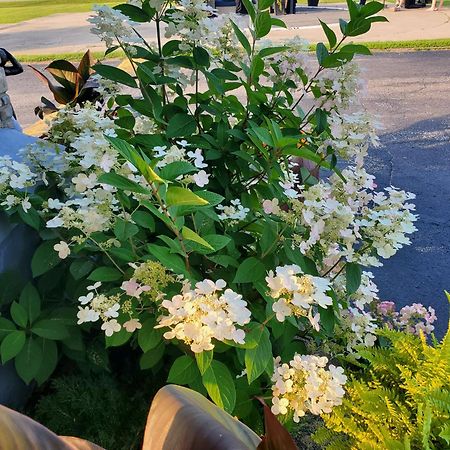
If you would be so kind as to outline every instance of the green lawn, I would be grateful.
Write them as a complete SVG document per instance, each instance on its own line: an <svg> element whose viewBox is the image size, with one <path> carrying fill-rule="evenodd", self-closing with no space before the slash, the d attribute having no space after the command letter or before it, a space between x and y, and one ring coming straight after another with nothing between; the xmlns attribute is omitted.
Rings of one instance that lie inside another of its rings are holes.
<svg viewBox="0 0 450 450"><path fill-rule="evenodd" d="M118 4L118 1L112 2L104 1L100 0L96 1L84 0L31 0L9 1L0 0L0 24L15 23L39 17L42 17L58 13L63 13L86 12L91 10L94 4L107 4L111 5Z"/></svg>

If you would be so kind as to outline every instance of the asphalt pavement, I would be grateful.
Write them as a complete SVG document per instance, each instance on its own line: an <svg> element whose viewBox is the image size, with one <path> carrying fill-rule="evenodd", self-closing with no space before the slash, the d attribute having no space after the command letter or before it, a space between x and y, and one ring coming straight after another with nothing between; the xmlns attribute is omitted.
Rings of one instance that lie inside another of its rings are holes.
<svg viewBox="0 0 450 450"><path fill-rule="evenodd" d="M439 317L438 331L440 336L445 331L448 319L448 305L443 290L450 290L450 112L450 52L444 51L424 52L380 53L360 59L364 78L368 81L364 103L370 112L377 115L384 128L380 132L382 147L371 150L368 159L367 170L376 175L379 188L391 185L413 192L417 195L416 204L420 218L416 225L418 230L412 237L412 245L400 250L397 255L386 261L383 267L374 271L382 300L395 300L399 307L416 301L433 306ZM40 103L40 95L49 95L46 87L27 68L24 74L9 79L11 97L22 125L30 125L34 120L32 108Z"/></svg>

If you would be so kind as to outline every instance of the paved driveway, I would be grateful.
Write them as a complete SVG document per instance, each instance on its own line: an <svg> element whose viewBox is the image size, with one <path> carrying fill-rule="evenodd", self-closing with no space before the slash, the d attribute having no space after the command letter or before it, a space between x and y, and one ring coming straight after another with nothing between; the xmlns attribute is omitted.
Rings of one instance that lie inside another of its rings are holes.
<svg viewBox="0 0 450 450"><path fill-rule="evenodd" d="M413 302L420 302L435 307L440 317L439 327L440 335L445 329L448 317L448 305L442 290L450 289L450 111L450 52L382 53L360 60L365 72L363 76L368 79L366 105L371 112L378 115L384 126L381 136L382 147L371 151L368 163L368 171L375 174L380 188L390 184L417 193L417 213L421 216L417 226L419 230L412 237L413 244L403 249L394 257L386 261L383 268L376 270L376 278L382 299L393 299L400 305ZM24 75L10 79L10 92L20 120L25 126L34 120L32 110L39 102L40 95L47 94L45 87L27 69Z"/></svg>

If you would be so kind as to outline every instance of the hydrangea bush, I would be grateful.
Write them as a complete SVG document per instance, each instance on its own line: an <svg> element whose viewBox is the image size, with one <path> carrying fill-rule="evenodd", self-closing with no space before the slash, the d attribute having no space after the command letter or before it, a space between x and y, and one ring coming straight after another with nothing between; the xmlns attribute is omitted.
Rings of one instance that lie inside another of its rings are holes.
<svg viewBox="0 0 450 450"><path fill-rule="evenodd" d="M113 9L102 6L91 20L95 33L108 45L108 52L121 48L128 58L132 73L112 65L98 64L94 67L104 102L61 109L51 123L46 142L24 150L22 163L3 158L0 168L1 206L12 220L24 222L37 231L42 241L32 260L33 284L43 292L41 301L53 301L53 317L64 307L64 321L47 321L38 328L23 306L31 301L25 294L17 304L26 311L22 324L4 319L2 331L24 333L18 345L2 359L26 358L28 347L37 348L56 365L57 353L48 356L44 347L47 340L70 356L83 350L81 338L74 342L72 329L84 330L85 341L103 335L107 346L127 346L140 352L140 369L151 370L158 380L187 385L206 394L221 407L255 426L257 422L253 395L264 395L281 418L298 420L306 412L325 414L341 403L346 376L341 368L327 362L354 352L359 345L374 346L384 304L377 305L377 290L372 274L362 268L376 267L410 242L408 235L415 231L414 195L392 187L378 191L373 178L363 166L369 145L378 143L371 119L359 102L360 75L353 55L370 53L365 47L345 42L369 30L372 23L386 20L377 14L384 6L376 1L361 7L349 0L350 21L341 21L341 38L322 22L329 45L318 44L315 58L301 39L275 46L264 40L273 26L284 27L282 20L270 17L271 0L259 0L256 6L245 0L249 21L233 15L218 15L200 0L161 1L147 0L122 4ZM27 381L37 377L42 363L34 359L17 369ZM155 23L156 41L146 42L137 28L143 22ZM394 320L407 321L412 311L404 311Z"/></svg>

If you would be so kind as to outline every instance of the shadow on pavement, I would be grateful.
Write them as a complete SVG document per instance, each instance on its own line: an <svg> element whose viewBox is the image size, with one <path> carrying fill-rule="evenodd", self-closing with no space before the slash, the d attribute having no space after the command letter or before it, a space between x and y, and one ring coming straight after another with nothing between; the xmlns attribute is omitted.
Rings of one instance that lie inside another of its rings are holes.
<svg viewBox="0 0 450 450"><path fill-rule="evenodd" d="M366 170L376 176L379 189L390 185L416 193L416 212L420 217L416 224L418 231L412 235L412 245L402 249L391 259L386 260L383 267L373 270L380 293L380 298L384 300L393 300L401 307L408 303L419 302L435 308L438 318L436 329L437 334L440 338L446 331L450 310L443 290L450 290L450 115L433 119L421 121L399 131L381 135L382 148L370 150Z"/></svg>

